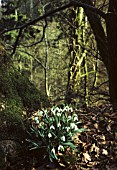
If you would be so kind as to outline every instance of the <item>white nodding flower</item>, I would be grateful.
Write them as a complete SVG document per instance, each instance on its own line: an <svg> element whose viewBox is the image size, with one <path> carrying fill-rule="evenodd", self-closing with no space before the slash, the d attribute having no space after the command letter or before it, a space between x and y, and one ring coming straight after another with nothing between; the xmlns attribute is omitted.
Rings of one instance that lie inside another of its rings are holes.
<svg viewBox="0 0 117 170"><path fill-rule="evenodd" d="M73 129L74 129L76 125L74 124L76 123L70 123L70 127Z"/></svg>
<svg viewBox="0 0 117 170"><path fill-rule="evenodd" d="M71 112L73 112L73 108L71 106L68 111Z"/></svg>
<svg viewBox="0 0 117 170"><path fill-rule="evenodd" d="M39 111L38 114L40 116L44 115L43 114L43 111Z"/></svg>
<svg viewBox="0 0 117 170"><path fill-rule="evenodd" d="M67 132L69 132L70 128L71 127L66 127Z"/></svg>
<svg viewBox="0 0 117 170"><path fill-rule="evenodd" d="M77 130L78 130L78 128L76 124L75 123L71 123L70 126L72 129Z"/></svg>
<svg viewBox="0 0 117 170"><path fill-rule="evenodd" d="M51 110L51 112L55 115L57 111L58 113L60 109L57 107L56 108L52 107Z"/></svg>
<svg viewBox="0 0 117 170"><path fill-rule="evenodd" d="M58 112L60 112L60 110L57 106L55 109L56 114Z"/></svg>
<svg viewBox="0 0 117 170"><path fill-rule="evenodd" d="M69 110L69 106L65 106L67 107L63 107L65 108L62 110L67 111Z"/></svg>
<svg viewBox="0 0 117 170"><path fill-rule="evenodd" d="M57 116L60 117L61 115L61 113L59 112L57 112Z"/></svg>
<svg viewBox="0 0 117 170"><path fill-rule="evenodd" d="M39 120L34 121L37 123L35 124L39 124Z"/></svg>
<svg viewBox="0 0 117 170"><path fill-rule="evenodd" d="M57 127L61 127L60 121L57 126Z"/></svg>
<svg viewBox="0 0 117 170"><path fill-rule="evenodd" d="M64 151L64 148L61 144L60 146L59 144L58 151Z"/></svg>
<svg viewBox="0 0 117 170"><path fill-rule="evenodd" d="M55 116L55 111L53 107L52 106L51 111Z"/></svg>
<svg viewBox="0 0 117 170"><path fill-rule="evenodd" d="M69 112L73 112L73 108L68 106L66 106L63 110L67 112L68 111Z"/></svg>
<svg viewBox="0 0 117 170"><path fill-rule="evenodd" d="M65 136L62 136L61 139L63 141L65 141Z"/></svg>
<svg viewBox="0 0 117 170"><path fill-rule="evenodd" d="M56 130L55 129L55 128L52 124L50 127L50 129Z"/></svg>
<svg viewBox="0 0 117 170"><path fill-rule="evenodd" d="M67 119L70 120L71 120L72 117L69 115Z"/></svg>
<svg viewBox="0 0 117 170"><path fill-rule="evenodd" d="M77 124L76 126L75 124L74 130L78 130Z"/></svg>
<svg viewBox="0 0 117 170"><path fill-rule="evenodd" d="M75 113L74 117L74 121L78 121L78 117Z"/></svg>
<svg viewBox="0 0 117 170"><path fill-rule="evenodd" d="M52 134L50 133L48 133L48 137L51 138L52 136Z"/></svg>
<svg viewBox="0 0 117 170"><path fill-rule="evenodd" d="M37 115L35 118L34 116L34 120L37 121L38 119Z"/></svg>

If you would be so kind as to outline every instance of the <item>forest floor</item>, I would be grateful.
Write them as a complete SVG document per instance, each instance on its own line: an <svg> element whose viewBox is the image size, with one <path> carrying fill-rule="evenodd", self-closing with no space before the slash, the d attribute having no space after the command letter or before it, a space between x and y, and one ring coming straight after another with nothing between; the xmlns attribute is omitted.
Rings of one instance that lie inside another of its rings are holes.
<svg viewBox="0 0 117 170"><path fill-rule="evenodd" d="M106 104L108 105L103 105L99 107L94 107L82 108L75 111L78 115L81 122L81 126L85 126L83 127L88 130L80 134L80 135L77 142L78 148L78 150L82 152L78 155L77 161L73 164L68 165L65 167L58 168L56 167L52 167L48 165L48 168L43 168L39 167L35 170L52 169L56 170L59 169L71 170L69 169L78 170L117 170L117 112L113 112L111 105ZM31 169L34 170L34 169L35 168Z"/></svg>
<svg viewBox="0 0 117 170"><path fill-rule="evenodd" d="M40 162L37 167L33 166L32 166L30 170L48 170L46 169L59 170L110 170L117 170L117 112L113 112L111 105L107 104L108 105L103 105L99 107L92 107L76 109L76 115L77 113L80 121L81 121L81 125L80 126L85 128L87 130L78 135L78 140L76 140L76 143L78 147L79 153L77 156L75 163L66 164L62 163L59 166L54 164L50 164L45 162ZM21 165L24 168L20 169L20 170L29 170L25 167ZM19 170L19 169L16 168L18 168L17 163L14 169Z"/></svg>
<svg viewBox="0 0 117 170"><path fill-rule="evenodd" d="M117 170L117 112L113 112L111 105L103 105L99 107L90 107L86 109L82 109L78 110L79 119L80 119L83 125L87 130L87 131L82 133L80 136L79 147L80 152L81 150L81 154L77 161L76 165L75 166L77 170L93 169L96 170Z"/></svg>

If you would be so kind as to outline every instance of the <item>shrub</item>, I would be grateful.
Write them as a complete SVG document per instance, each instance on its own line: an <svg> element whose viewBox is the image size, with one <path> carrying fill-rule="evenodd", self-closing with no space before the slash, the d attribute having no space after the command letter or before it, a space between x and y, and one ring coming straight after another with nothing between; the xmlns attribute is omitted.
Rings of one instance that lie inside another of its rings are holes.
<svg viewBox="0 0 117 170"><path fill-rule="evenodd" d="M29 146L30 150L40 149L44 151L43 153L43 157L48 158L51 162L56 161L54 160L60 161L61 157L65 157L68 151L72 153L76 153L77 151L77 146L74 141L74 137L77 133L81 133L84 129L78 127L79 123L77 114L74 113L72 108L68 106L65 106L63 109L55 106L47 110L42 110L35 113L31 119L32 121L32 125L30 135L30 139L28 139L26 140L30 143Z"/></svg>

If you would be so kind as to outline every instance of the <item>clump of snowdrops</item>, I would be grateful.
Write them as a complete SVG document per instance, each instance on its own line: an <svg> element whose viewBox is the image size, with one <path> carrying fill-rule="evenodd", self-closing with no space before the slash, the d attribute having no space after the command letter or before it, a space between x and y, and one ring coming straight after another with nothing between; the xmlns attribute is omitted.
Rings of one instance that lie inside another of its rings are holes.
<svg viewBox="0 0 117 170"><path fill-rule="evenodd" d="M60 161L61 157L64 157L68 152L68 151L72 153L77 152L77 146L74 141L74 137L75 135L80 133L84 130L83 128L79 128L79 124L78 115L74 113L73 108L68 106L64 106L63 108L60 108L56 106L55 106L51 108L47 110L48 109L44 109L40 111L39 111L33 115L32 120L32 125L30 135L33 138L27 140L30 144L30 149L44 149L45 151L43 156L47 159L48 158L51 162L56 161L54 160Z"/></svg>

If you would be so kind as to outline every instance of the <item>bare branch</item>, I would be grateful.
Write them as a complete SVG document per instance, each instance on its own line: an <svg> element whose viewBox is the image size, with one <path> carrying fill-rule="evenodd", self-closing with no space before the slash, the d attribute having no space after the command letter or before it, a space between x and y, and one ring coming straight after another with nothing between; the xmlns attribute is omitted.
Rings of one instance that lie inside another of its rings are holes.
<svg viewBox="0 0 117 170"><path fill-rule="evenodd" d="M20 28L19 33L16 39L14 46L13 51L11 55L11 56L15 53L18 43L18 42L20 38L22 33L22 28L21 30Z"/></svg>
<svg viewBox="0 0 117 170"><path fill-rule="evenodd" d="M43 31L41 39L38 41L29 45L23 45L23 47L31 47L38 44L42 42L44 38L47 25L47 22L45 18L45 25L43 27Z"/></svg>
<svg viewBox="0 0 117 170"><path fill-rule="evenodd" d="M42 68L46 69L46 68L41 62L38 58L35 57L31 54L26 51L22 50L17 50L24 53L30 56L35 60L39 63L37 64L39 64L43 67Z"/></svg>
<svg viewBox="0 0 117 170"><path fill-rule="evenodd" d="M97 14L104 18L105 20L106 18L106 14L102 11L94 7L81 2L82 1L76 0L75 0L71 1L71 2L67 4L57 8L49 12L44 14L45 15L40 16L33 20L29 21L29 22L24 24L21 26L8 29L3 30L0 34L1 35L7 32L19 29L23 29L29 26L29 25L33 25L37 22L46 18L56 13L66 9L70 7L75 7L73 6L78 7L82 7L86 10L88 10L92 11L92 12Z"/></svg>
<svg viewBox="0 0 117 170"><path fill-rule="evenodd" d="M81 7L85 9L85 11L88 10L92 11L94 13L99 15L105 19L106 19L106 14L102 11L98 9L91 5L84 3L83 3L79 0L74 0L69 3L53 10L49 12L44 14L45 15L40 16L37 18L28 22L29 23L26 23L21 26L13 28L3 30L0 34L1 35L7 32L15 30L19 30L19 33L16 39L16 42L15 42L13 51L11 55L13 55L15 53L18 43L19 40L21 36L23 29L31 25L33 25L37 22L44 19L45 21L45 25L43 30L43 34L41 40L37 42L30 45L29 47L30 47L39 43L42 42L43 38L44 38L45 30L47 25L46 18L56 13L61 11L62 10L66 9L70 7Z"/></svg>

